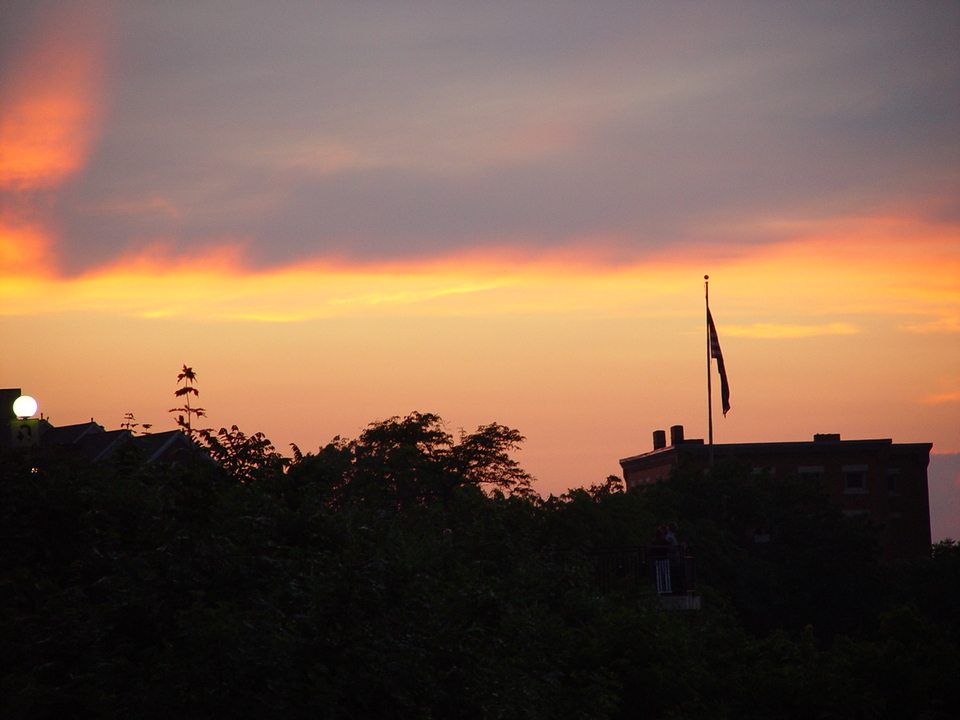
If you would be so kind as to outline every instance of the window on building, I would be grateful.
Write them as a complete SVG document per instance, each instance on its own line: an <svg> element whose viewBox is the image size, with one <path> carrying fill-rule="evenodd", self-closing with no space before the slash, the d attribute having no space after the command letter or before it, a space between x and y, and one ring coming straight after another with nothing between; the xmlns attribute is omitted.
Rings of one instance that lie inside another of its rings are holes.
<svg viewBox="0 0 960 720"><path fill-rule="evenodd" d="M867 493L866 481L867 465L850 465L848 466L843 466L843 470L846 486L845 492L853 494L858 493Z"/></svg>
<svg viewBox="0 0 960 720"><path fill-rule="evenodd" d="M824 470L824 466L799 466L797 470L800 479L811 484L819 484L822 480Z"/></svg>
<svg viewBox="0 0 960 720"><path fill-rule="evenodd" d="M900 496L900 490L899 469L895 468L887 469L887 491L889 496Z"/></svg>

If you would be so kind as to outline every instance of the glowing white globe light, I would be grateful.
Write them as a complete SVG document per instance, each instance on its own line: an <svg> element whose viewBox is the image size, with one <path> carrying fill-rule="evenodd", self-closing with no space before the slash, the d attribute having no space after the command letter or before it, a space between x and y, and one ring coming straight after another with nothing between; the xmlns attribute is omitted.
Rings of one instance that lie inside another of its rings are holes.
<svg viewBox="0 0 960 720"><path fill-rule="evenodd" d="M37 401L32 397L26 395L22 395L15 400L12 407L15 416L19 418L29 418L36 414L38 407Z"/></svg>

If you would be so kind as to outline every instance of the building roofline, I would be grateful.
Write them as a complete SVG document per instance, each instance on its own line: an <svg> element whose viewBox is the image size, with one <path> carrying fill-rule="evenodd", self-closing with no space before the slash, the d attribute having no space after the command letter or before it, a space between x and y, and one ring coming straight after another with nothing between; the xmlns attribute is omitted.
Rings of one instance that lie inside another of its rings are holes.
<svg viewBox="0 0 960 720"><path fill-rule="evenodd" d="M120 445L120 443L127 441L133 437L131 431L124 429L106 431L99 433L86 433L82 438L92 440L98 444L102 444L102 448L92 448L93 452L90 458L94 461L100 461L110 456ZM80 442L81 450L84 443Z"/></svg>
<svg viewBox="0 0 960 720"><path fill-rule="evenodd" d="M887 445L893 449L910 449L931 451L933 443L893 443L892 439L888 439L831 440L739 443L713 444L714 452L724 455L770 453L802 453L807 452L828 453L838 453ZM642 460L646 460L662 454L664 458L680 454L706 456L710 451L710 445L698 443L682 443L678 445L673 445L618 460L621 466Z"/></svg>
<svg viewBox="0 0 960 720"><path fill-rule="evenodd" d="M157 435L168 434L167 438L153 454L149 458L146 462L152 463L164 454L174 443L178 441L178 436L183 434L178 430L173 430L166 433L161 433Z"/></svg>

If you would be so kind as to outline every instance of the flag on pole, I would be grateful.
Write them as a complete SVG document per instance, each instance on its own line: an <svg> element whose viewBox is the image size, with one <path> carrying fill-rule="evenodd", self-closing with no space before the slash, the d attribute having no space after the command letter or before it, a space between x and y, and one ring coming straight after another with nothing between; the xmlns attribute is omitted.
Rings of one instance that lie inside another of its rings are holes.
<svg viewBox="0 0 960 720"><path fill-rule="evenodd" d="M729 398L729 387L718 336L709 308L707 310L707 317L710 342L710 357L716 359L721 382L721 400L724 417L730 409Z"/></svg>

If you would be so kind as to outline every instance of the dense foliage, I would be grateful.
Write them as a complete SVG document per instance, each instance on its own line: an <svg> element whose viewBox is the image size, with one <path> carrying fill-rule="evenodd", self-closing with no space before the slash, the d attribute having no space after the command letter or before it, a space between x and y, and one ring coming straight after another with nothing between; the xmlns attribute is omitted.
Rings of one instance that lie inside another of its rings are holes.
<svg viewBox="0 0 960 720"><path fill-rule="evenodd" d="M516 431L494 424L454 438L436 416L415 414L374 424L353 441L335 440L315 453L284 459L262 435L232 430L206 436L210 456L189 467L148 467L131 454L97 466L68 455L12 453L0 455L0 716L11 718L818 718L950 718L960 716L957 599L960 595L960 547L943 542L929 559L894 566L877 563L869 528L844 518L815 487L754 477L734 466L719 466L709 477L679 475L643 494L625 493L615 479L559 497L539 498L509 453L523 440ZM593 550L646 543L656 524L676 520L681 538L695 547L704 609L699 612L665 611L646 583L598 583ZM769 535L769 542L756 543L758 529Z"/></svg>

